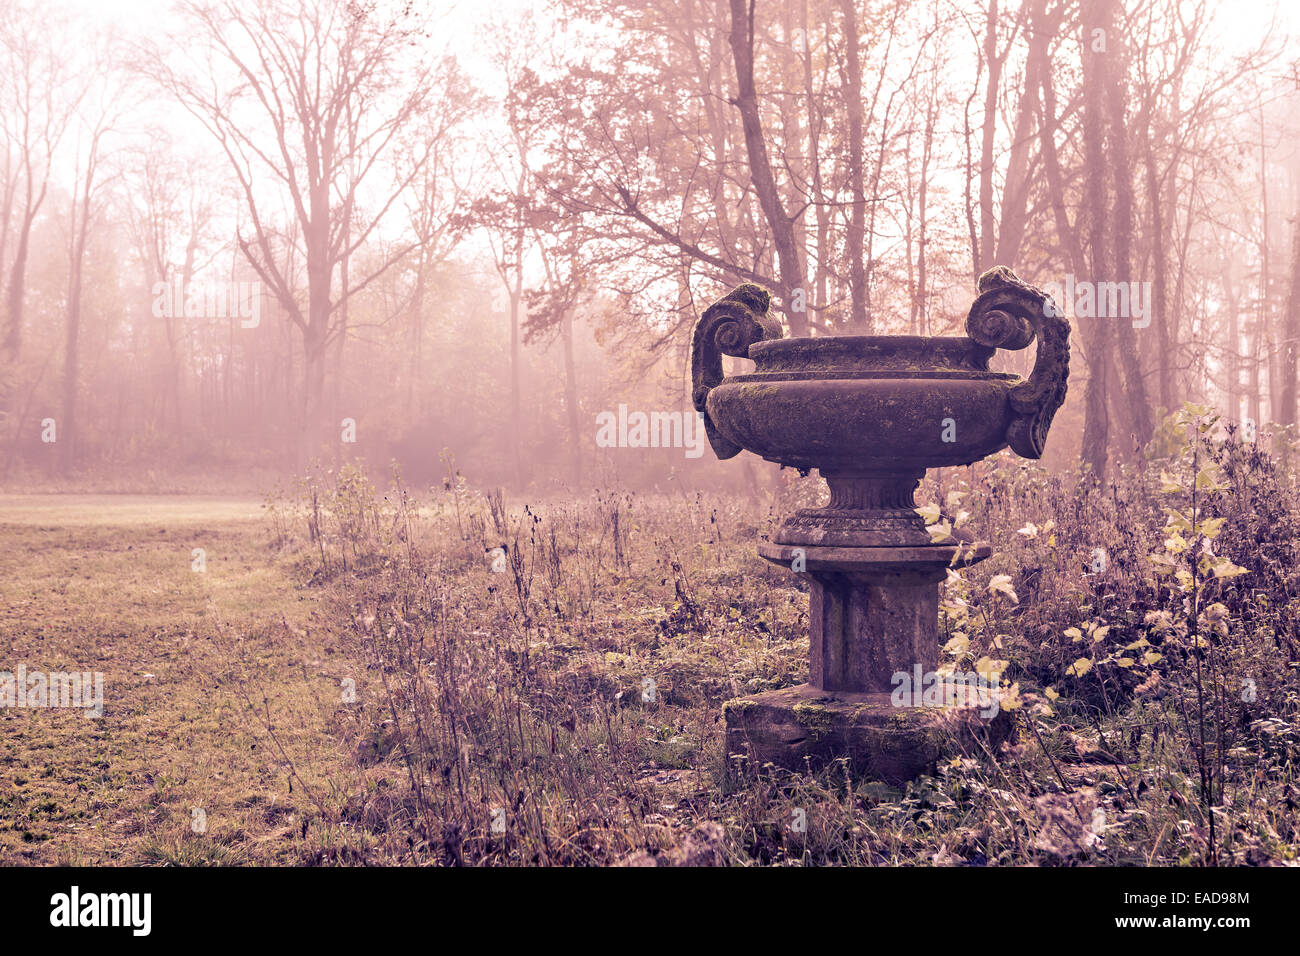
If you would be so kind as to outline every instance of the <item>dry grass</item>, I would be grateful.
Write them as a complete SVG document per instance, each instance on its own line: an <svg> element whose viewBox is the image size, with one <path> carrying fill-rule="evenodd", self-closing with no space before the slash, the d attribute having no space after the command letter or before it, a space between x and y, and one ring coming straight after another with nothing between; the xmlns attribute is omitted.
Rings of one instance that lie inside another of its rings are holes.
<svg viewBox="0 0 1300 956"><path fill-rule="evenodd" d="M0 500L0 669L95 670L104 672L104 717L97 719L60 709L0 710L0 863L291 863L335 843L329 834L302 836L301 822L319 814L290 779L265 727L238 693L237 676L252 671L269 697L279 736L306 757L302 774L323 790L347 777L347 760L327 730L337 686L327 644L308 636L316 601L299 591L274 557L257 501L75 498L65 504L50 495ZM206 572L192 571L192 548L206 550ZM196 806L206 814L207 832L199 835L191 828ZM291 622L267 630L267 620Z"/></svg>
<svg viewBox="0 0 1300 956"><path fill-rule="evenodd" d="M452 472L442 487L411 497L397 480L381 494L356 470L312 474L255 520L241 516L248 503L192 504L100 515L94 500L36 507L0 500L0 623L11 662L104 669L108 704L100 722L53 710L0 713L8 749L0 760L0 862L246 863L495 865L680 864L1271 864L1297 861L1295 723L1300 711L1300 522L1294 480L1260 449L1170 425L1164 451L1102 495L1077 476L1051 476L1008 458L937 476L920 495L995 544L995 557L945 586L941 625L946 655L957 664L998 658L1020 690L1019 742L983 759L954 759L901 791L833 769L815 776L780 774L724 758L721 706L727 698L806 679L807 598L798 577L757 559L754 540L784 509L820 495L818 483L791 479L766 507L733 500L602 492L585 499L526 501L473 491ZM1211 521L1213 554L1179 551L1170 520ZM207 572L190 571L191 548L207 549ZM194 806L206 810L208 832L191 831ZM1098 547L1109 556L1104 571L1089 566ZM1222 560L1250 573L1217 575Z"/></svg>

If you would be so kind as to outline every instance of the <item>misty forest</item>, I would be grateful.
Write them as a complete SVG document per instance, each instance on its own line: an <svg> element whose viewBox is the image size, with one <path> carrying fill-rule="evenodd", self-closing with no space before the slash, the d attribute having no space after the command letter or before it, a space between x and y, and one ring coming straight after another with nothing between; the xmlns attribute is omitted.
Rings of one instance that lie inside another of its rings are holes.
<svg viewBox="0 0 1300 956"><path fill-rule="evenodd" d="M1300 862L1300 432L1300 18L1285 0L530 0L491 4L428 0L150 0L140 3L0 1L0 865L1285 865Z"/></svg>

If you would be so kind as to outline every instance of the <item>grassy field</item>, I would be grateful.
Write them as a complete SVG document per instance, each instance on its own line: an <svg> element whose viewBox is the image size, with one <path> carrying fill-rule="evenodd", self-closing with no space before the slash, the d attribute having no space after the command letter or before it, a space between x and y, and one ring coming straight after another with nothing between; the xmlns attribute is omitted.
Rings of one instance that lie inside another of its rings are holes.
<svg viewBox="0 0 1300 956"><path fill-rule="evenodd" d="M299 772L322 789L346 778L347 756L327 731L339 680L324 632L311 630L316 600L297 586L273 551L260 501L213 498L5 495L0 498L0 669L103 671L105 714L96 720L72 709L0 709L0 863L93 864L298 862L318 848L311 835L301 836L307 802L269 732L307 759ZM265 692L272 717L269 724L250 709L249 699L261 706ZM204 815L207 833L194 833L195 807ZM193 570L195 548L205 552L205 571ZM266 622L287 622L269 632Z"/></svg>
<svg viewBox="0 0 1300 956"><path fill-rule="evenodd" d="M582 498L513 501L454 480L412 496L398 481L380 490L354 468L308 476L265 503L232 499L14 496L0 497L0 668L103 670L104 717L57 709L0 710L0 863L634 865L1296 864L1300 698L1300 519L1294 478L1273 458L1189 413L1165 437L1165 449L1099 492L1087 476L1050 475L1007 458L928 478L917 497L938 532L956 524L992 541L995 557L951 577L941 595L943 658L955 667L1001 673L1019 737L996 752L953 757L902 790L832 768L811 776L752 766L725 755L723 705L730 698L807 679L807 589L796 575L757 559L753 544L787 509L819 499L820 483L791 477L767 500L598 492Z"/></svg>

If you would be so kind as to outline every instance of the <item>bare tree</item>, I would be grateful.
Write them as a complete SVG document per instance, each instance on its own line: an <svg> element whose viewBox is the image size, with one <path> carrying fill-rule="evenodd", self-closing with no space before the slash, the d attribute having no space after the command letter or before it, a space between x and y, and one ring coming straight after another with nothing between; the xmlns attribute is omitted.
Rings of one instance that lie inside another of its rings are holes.
<svg viewBox="0 0 1300 956"><path fill-rule="evenodd" d="M808 331L807 311L795 306L796 289L806 295L803 257L796 241L792 218L783 205L772 168L759 112L754 63L754 14L756 0L730 0L731 23L729 40L733 55L737 80L736 94L731 101L741 116L750 174L759 202L776 247L780 278L778 287L792 335L806 335Z"/></svg>
<svg viewBox="0 0 1300 956"><path fill-rule="evenodd" d="M10 171L10 151L17 151L16 169L6 176L5 237L7 241L12 194L21 186L16 214L17 231L13 259L8 269L5 293L5 332L0 346L13 357L22 350L24 294L32 228L46 198L57 150L90 86L88 77L74 73L73 60L62 47L67 33L55 29L49 10L37 4L7 3L0 18L0 44L4 61L0 67L0 94L7 108L0 111L0 133L6 152L6 172Z"/></svg>
<svg viewBox="0 0 1300 956"><path fill-rule="evenodd" d="M428 159L428 146L396 172L392 157L401 133L438 104L431 102L436 67L413 55L421 28L408 7L392 14L378 4L339 0L276 1L251 7L232 0L184 3L188 18L213 51L201 74L164 66L149 71L215 137L228 161L245 205L247 231L237 236L238 247L301 335L305 364L300 406L309 448L323 438L325 364L328 348L345 329L346 303L415 249L415 241L400 242L369 260L363 270L342 280L342 267L359 247L377 237L389 212L421 174ZM278 248L291 234L270 213L274 197L284 201L300 242L305 282L287 268Z"/></svg>
<svg viewBox="0 0 1300 956"><path fill-rule="evenodd" d="M1280 385L1281 405L1279 421L1285 424L1295 424L1297 420L1297 368L1300 357L1300 209L1294 219L1289 276L1289 289L1283 321L1282 338L1281 381Z"/></svg>
<svg viewBox="0 0 1300 956"><path fill-rule="evenodd" d="M68 277L65 310L65 356L62 387L62 421L60 451L65 472L75 468L82 445L79 409L80 340L83 312L84 267L91 229L104 211L110 186L114 177L102 176L106 140L122 118L127 92L106 48L95 51L91 73L100 78L99 89L84 98L84 108L76 123L74 187L69 206L68 255Z"/></svg>

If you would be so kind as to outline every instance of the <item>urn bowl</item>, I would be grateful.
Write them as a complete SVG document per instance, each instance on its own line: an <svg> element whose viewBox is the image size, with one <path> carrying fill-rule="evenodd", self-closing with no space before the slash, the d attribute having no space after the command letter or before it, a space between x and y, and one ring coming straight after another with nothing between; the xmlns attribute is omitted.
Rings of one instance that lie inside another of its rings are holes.
<svg viewBox="0 0 1300 956"><path fill-rule="evenodd" d="M767 460L807 472L815 468L828 483L832 498L825 508L803 510L785 520L775 540L777 544L837 547L908 548L931 543L923 521L916 513L912 493L927 468L969 464L1007 447L1026 458L1040 458L1052 418L1064 399L1068 375L1069 327L1049 297L999 266L980 277L978 294L966 318L967 336L832 335L784 339L780 325L768 312L770 294L755 285L742 285L704 312L692 341L692 397L716 454L725 460L745 449ZM988 369L996 348L1022 349L1038 339L1034 370L1028 379ZM723 355L752 359L754 369L723 377Z"/></svg>
<svg viewBox="0 0 1300 956"><path fill-rule="evenodd" d="M1007 430L1015 416L1009 397L1011 390L1025 381L1017 375L989 371L988 362L994 351L966 337L870 336L829 336L756 342L748 351L756 366L752 372L730 376L708 393L706 412L718 434L732 444L774 462L804 470L819 469L824 476L923 470L972 463L1008 446Z"/></svg>

